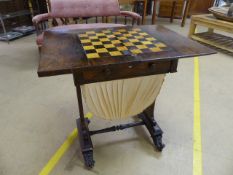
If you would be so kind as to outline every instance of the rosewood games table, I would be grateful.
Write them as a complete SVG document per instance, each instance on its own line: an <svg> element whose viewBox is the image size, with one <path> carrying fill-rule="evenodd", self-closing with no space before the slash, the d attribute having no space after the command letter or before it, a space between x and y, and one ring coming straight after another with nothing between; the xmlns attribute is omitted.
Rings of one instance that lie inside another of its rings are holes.
<svg viewBox="0 0 233 175"><path fill-rule="evenodd" d="M132 123L124 124L94 131L89 131L88 126L90 120L84 117L83 104L81 86L86 84L130 78L147 76L151 75L173 73L177 72L178 59L213 54L216 52L198 43L169 30L162 26L148 25L149 26L121 27L72 31L65 32L59 31L46 31L44 35L45 39L41 49L38 73L39 77L43 77L67 74L73 74L77 95L80 116L77 120L77 125L79 133L79 138L81 149L86 166L90 168L94 166L93 151L93 147L91 139L91 135L114 131L142 125L145 125L151 135L154 145L161 152L164 146L162 142L162 136L163 132L157 123L154 118L154 103L147 108L141 113L137 115L139 121Z"/></svg>

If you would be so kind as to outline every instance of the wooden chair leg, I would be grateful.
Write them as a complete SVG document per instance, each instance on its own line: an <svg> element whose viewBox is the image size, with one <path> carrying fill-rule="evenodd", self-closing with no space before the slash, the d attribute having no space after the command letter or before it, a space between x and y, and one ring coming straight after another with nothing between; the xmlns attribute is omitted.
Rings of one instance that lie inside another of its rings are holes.
<svg viewBox="0 0 233 175"><path fill-rule="evenodd" d="M158 1L160 0L154 0L153 3L154 1L153 7L152 20L152 24L155 24L156 22L156 10L157 6L156 6Z"/></svg>
<svg viewBox="0 0 233 175"><path fill-rule="evenodd" d="M174 19L175 14L176 4L177 4L176 0L172 2L172 8L170 21L172 24Z"/></svg>
<svg viewBox="0 0 233 175"><path fill-rule="evenodd" d="M147 7L147 0L144 0L144 7L143 11L142 24L144 25L146 21L146 17Z"/></svg>
<svg viewBox="0 0 233 175"><path fill-rule="evenodd" d="M184 27L185 23L188 13L190 1L188 0L184 0L185 6L184 13L182 19L181 27Z"/></svg>
<svg viewBox="0 0 233 175"><path fill-rule="evenodd" d="M111 23L111 18L110 17L106 17L106 23Z"/></svg>

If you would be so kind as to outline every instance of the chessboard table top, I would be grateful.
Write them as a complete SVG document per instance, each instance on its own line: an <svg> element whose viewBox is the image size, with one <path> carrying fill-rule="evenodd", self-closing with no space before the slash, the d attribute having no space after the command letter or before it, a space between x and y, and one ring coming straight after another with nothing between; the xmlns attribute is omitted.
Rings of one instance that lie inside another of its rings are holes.
<svg viewBox="0 0 233 175"><path fill-rule="evenodd" d="M124 38L120 41L119 37L125 37L120 34L117 39L106 41L106 36L102 38L103 42L112 42L112 43L100 43L94 39L99 39L101 38L96 38L96 33L102 33L98 30L100 29L88 31L94 35L87 37L91 37L95 40L90 42L89 38L85 38L86 31L83 30L66 32L66 33L55 31L46 31L44 35L44 42L41 49L38 71L38 75L42 77L47 76L66 74L72 73L73 70L84 69L82 70L109 65L116 65L134 62L146 62L158 60L167 60L192 57L213 54L217 52L209 48L189 39L178 34L162 26L148 25L143 26L114 28L101 29L104 30L119 32L117 30L125 29L127 31L140 31L143 35L147 35L148 40L141 40L142 43L136 44L138 43L137 38ZM111 45L113 43L114 47L111 47L113 50L108 50L108 46L103 48L103 44ZM88 57L88 54L90 50L95 53ZM102 55L103 50L108 51ZM112 51L115 53L108 54ZM125 36L129 36L127 32ZM140 35L136 36L140 39ZM82 41L81 35L84 37ZM127 53L123 52L127 49ZM96 56L100 51L100 55ZM123 47L128 45L130 47ZM125 43L129 43L127 44L122 46Z"/></svg>
<svg viewBox="0 0 233 175"><path fill-rule="evenodd" d="M140 29L141 28L130 28L129 29L123 28L117 28L107 29L93 30L81 32L77 34L87 58L88 59L98 59L96 58L106 59L110 57L122 57L123 60L126 55L132 56L141 55L147 53L156 53L170 50L166 45L157 39L145 32Z"/></svg>

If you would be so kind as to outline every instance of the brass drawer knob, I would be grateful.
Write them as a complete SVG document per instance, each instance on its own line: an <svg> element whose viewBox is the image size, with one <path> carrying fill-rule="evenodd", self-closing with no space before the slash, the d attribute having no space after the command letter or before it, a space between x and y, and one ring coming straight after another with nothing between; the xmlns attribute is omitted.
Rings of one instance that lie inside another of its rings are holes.
<svg viewBox="0 0 233 175"><path fill-rule="evenodd" d="M153 70L156 69L156 64L154 63L150 63L149 66L149 68Z"/></svg>
<svg viewBox="0 0 233 175"><path fill-rule="evenodd" d="M111 70L108 68L107 67L104 71L105 75L109 76L110 74L111 76Z"/></svg>

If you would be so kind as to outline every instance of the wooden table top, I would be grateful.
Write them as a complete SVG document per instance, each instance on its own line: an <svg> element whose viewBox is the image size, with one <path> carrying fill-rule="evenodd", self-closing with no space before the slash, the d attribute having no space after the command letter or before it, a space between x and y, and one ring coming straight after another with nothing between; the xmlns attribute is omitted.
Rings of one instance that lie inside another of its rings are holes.
<svg viewBox="0 0 233 175"><path fill-rule="evenodd" d="M44 42L42 47L41 52L38 70L38 74L40 77L58 75L65 74L69 74L73 72L73 70L82 70L96 68L108 65L114 66L115 65L122 65L130 63L134 63L147 62L159 60L159 61L176 60L181 58L185 58L197 56L207 55L216 53L217 52L209 48L187 38L180 35L162 26L148 25L138 26L134 28L139 28L153 37L165 44L169 49L163 52L139 54L137 55L129 55L122 57L115 57L92 59L87 59L86 55L83 49L77 34L81 30L77 31L71 31L67 33L55 31L46 31L44 35Z"/></svg>

